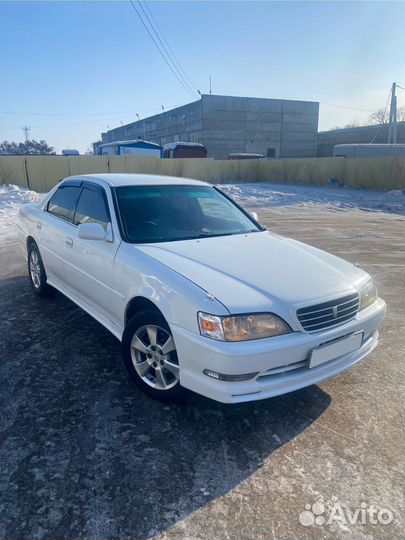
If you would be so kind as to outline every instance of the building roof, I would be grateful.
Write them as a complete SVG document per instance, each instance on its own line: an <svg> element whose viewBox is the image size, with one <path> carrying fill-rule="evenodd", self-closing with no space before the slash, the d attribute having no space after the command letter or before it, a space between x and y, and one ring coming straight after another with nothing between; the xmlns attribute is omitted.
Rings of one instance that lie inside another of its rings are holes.
<svg viewBox="0 0 405 540"><path fill-rule="evenodd" d="M318 132L318 135L324 135L328 134L332 135L338 133L351 133L364 131L371 130L378 130L382 128L388 129L388 124L370 124L372 125L358 126L351 127L345 128L345 127L327 130ZM397 121L397 128L405 126L405 122L401 121Z"/></svg>
<svg viewBox="0 0 405 540"><path fill-rule="evenodd" d="M249 156L256 157L263 157L265 156L261 153L257 153L241 152L233 152L228 154L229 157L237 156L241 156L245 157Z"/></svg>
<svg viewBox="0 0 405 540"><path fill-rule="evenodd" d="M131 140L127 140L113 141L99 145L99 149L100 148L107 146L117 145L126 146L131 146L138 145L142 146L146 145L152 147L160 148L162 147L158 144L153 142L147 141L140 139L135 139Z"/></svg>
<svg viewBox="0 0 405 540"><path fill-rule="evenodd" d="M79 175L71 178L102 180L111 186L152 185L198 185L207 186L207 183L202 181L187 178L183 178L168 176L144 174L120 174L114 173L106 174L98 173L96 174Z"/></svg>
<svg viewBox="0 0 405 540"><path fill-rule="evenodd" d="M357 147L376 148L405 148L405 144L401 143L347 143L341 143L335 145L335 148Z"/></svg>
<svg viewBox="0 0 405 540"><path fill-rule="evenodd" d="M174 149L178 147L178 146L191 147L196 147L205 148L203 144L195 142L185 142L177 141L179 142L175 142L167 143L163 145L163 149Z"/></svg>

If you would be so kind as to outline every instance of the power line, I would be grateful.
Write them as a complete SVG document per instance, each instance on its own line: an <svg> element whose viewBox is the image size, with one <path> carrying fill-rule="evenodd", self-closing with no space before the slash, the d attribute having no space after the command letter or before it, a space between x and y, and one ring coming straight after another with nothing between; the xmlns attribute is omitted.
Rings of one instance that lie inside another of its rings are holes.
<svg viewBox="0 0 405 540"><path fill-rule="evenodd" d="M54 127L56 128L73 125L77 125L95 123L103 123L108 121L108 119L100 119L96 120L90 120L78 122L74 122L57 124L37 125L29 127L29 130L33 129L48 128ZM23 129L24 132L24 128L10 127L1 127L0 131L7 130L18 130Z"/></svg>
<svg viewBox="0 0 405 540"><path fill-rule="evenodd" d="M75 122L40 125L30 126L34 129L44 128L49 127L61 127L65 126L86 124L95 123L105 123L109 121L109 118L101 118L103 119L86 120ZM153 109L139 110L133 114L138 114L144 112L153 112L157 114L161 111L162 106ZM186 105L187 104L182 103L180 104L174 104L167 106L164 110L166 111ZM1 127L0 131L5 130L18 130L22 128L13 127L9 126L10 127ZM27 115L32 114L37 114L41 116L48 116L48 114L36 113L14 113L17 114ZM54 113L50 113L50 116L65 116ZM133 111L124 111L120 114L133 113ZM87 113L90 114L101 114L99 113ZM9 114L8 112L3 114ZM70 115L64 115L69 117ZM107 125L108 129L110 127ZM118 114L120 113L113 113Z"/></svg>
<svg viewBox="0 0 405 540"><path fill-rule="evenodd" d="M319 103L322 105L337 108L342 109L356 111L363 112L367 112L371 113L376 111L365 109L355 108L349 107L333 104L322 102Z"/></svg>
<svg viewBox="0 0 405 540"><path fill-rule="evenodd" d="M192 86L188 83L177 66L175 61L173 60L172 56L166 47L159 35L153 23L149 17L143 6L144 3L146 7L146 2L138 0L137 1L150 26L157 38L162 47L171 63L176 71L183 82L192 93L197 92L196 90L193 90Z"/></svg>
<svg viewBox="0 0 405 540"><path fill-rule="evenodd" d="M176 62L180 70L184 76L189 85L194 91L198 91L196 87L192 82L183 68L176 55L167 40L161 28L150 9L146 0L143 0L142 4L144 5L148 12L151 18L154 22L156 27L159 31L161 36L172 56Z"/></svg>
<svg viewBox="0 0 405 540"><path fill-rule="evenodd" d="M169 68L186 91L195 97L195 94L185 85L183 81L178 75L169 62L156 41L153 36L147 25L144 21L141 15L134 4L133 0L129 0L138 17L145 28L148 34L152 40L159 53Z"/></svg>
<svg viewBox="0 0 405 540"><path fill-rule="evenodd" d="M153 112L161 109L159 107L152 108L154 109L134 110L105 112L97 112L87 113L83 112L77 113L53 113L31 112L22 112L4 111L0 111L0 114L7 115L34 116L51 116L60 117L91 116L103 116L129 114L144 113ZM184 105L184 103L179 104L175 104L167 105L166 108L171 108L178 107Z"/></svg>

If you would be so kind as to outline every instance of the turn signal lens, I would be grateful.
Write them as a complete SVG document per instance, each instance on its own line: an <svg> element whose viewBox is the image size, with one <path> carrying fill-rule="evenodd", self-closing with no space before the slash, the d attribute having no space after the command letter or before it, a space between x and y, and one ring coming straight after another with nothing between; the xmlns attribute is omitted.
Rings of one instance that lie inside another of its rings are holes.
<svg viewBox="0 0 405 540"><path fill-rule="evenodd" d="M200 329L201 334L207 337L214 339L220 340L224 340L222 325L220 317L199 312L198 314L198 318Z"/></svg>
<svg viewBox="0 0 405 540"><path fill-rule="evenodd" d="M361 290L360 300L359 311L368 307L374 303L378 298L378 293L377 289L371 279Z"/></svg>
<svg viewBox="0 0 405 540"><path fill-rule="evenodd" d="M198 316L201 334L205 336L213 339L229 341L241 341L257 339L275 336L285 334L291 332L290 327L280 318L274 314L264 313L223 317L215 316L199 312Z"/></svg>

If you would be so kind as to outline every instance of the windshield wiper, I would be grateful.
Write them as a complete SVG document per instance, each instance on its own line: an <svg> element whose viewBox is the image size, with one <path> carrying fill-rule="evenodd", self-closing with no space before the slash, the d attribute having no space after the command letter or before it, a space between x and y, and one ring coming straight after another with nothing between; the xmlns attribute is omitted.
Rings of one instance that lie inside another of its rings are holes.
<svg viewBox="0 0 405 540"><path fill-rule="evenodd" d="M213 234L201 233L197 236L194 238L206 238L224 236L228 236L238 234L243 234L241 233L236 232L234 233L219 233Z"/></svg>
<svg viewBox="0 0 405 540"><path fill-rule="evenodd" d="M253 232L260 232L259 230L253 229L248 231L236 232L228 232L212 234L206 233L200 233L196 235L181 237L164 238L164 237L157 238L151 239L143 239L137 242L132 243L153 243L168 242L172 242L190 240L205 238L209 238L227 236L245 234Z"/></svg>

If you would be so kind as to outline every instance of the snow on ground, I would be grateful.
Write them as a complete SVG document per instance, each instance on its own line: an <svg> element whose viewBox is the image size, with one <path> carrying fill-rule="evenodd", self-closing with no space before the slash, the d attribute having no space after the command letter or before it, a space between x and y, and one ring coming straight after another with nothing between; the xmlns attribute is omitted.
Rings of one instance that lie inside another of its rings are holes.
<svg viewBox="0 0 405 540"><path fill-rule="evenodd" d="M403 190L365 190L345 187L285 184L261 183L249 183L247 184L222 184L218 186L243 206L250 208L269 207L306 207L315 206L330 211L342 211L353 209L403 214L405 207L405 199ZM13 185L3 184L0 187L0 235L14 236L18 213L20 206L25 203L39 201L44 195Z"/></svg>
<svg viewBox="0 0 405 540"><path fill-rule="evenodd" d="M345 187L288 184L262 183L248 183L246 184L222 184L218 187L240 204L247 207L265 207L296 206L303 207L315 205L322 205L324 209L332 211L343 211L349 209L357 209L367 211L374 211L403 214L405 209L405 195L403 190L367 190Z"/></svg>
<svg viewBox="0 0 405 540"><path fill-rule="evenodd" d="M19 209L22 204L39 201L44 196L32 191L14 185L4 184L0 184L0 236L16 236L15 226L17 221Z"/></svg>

